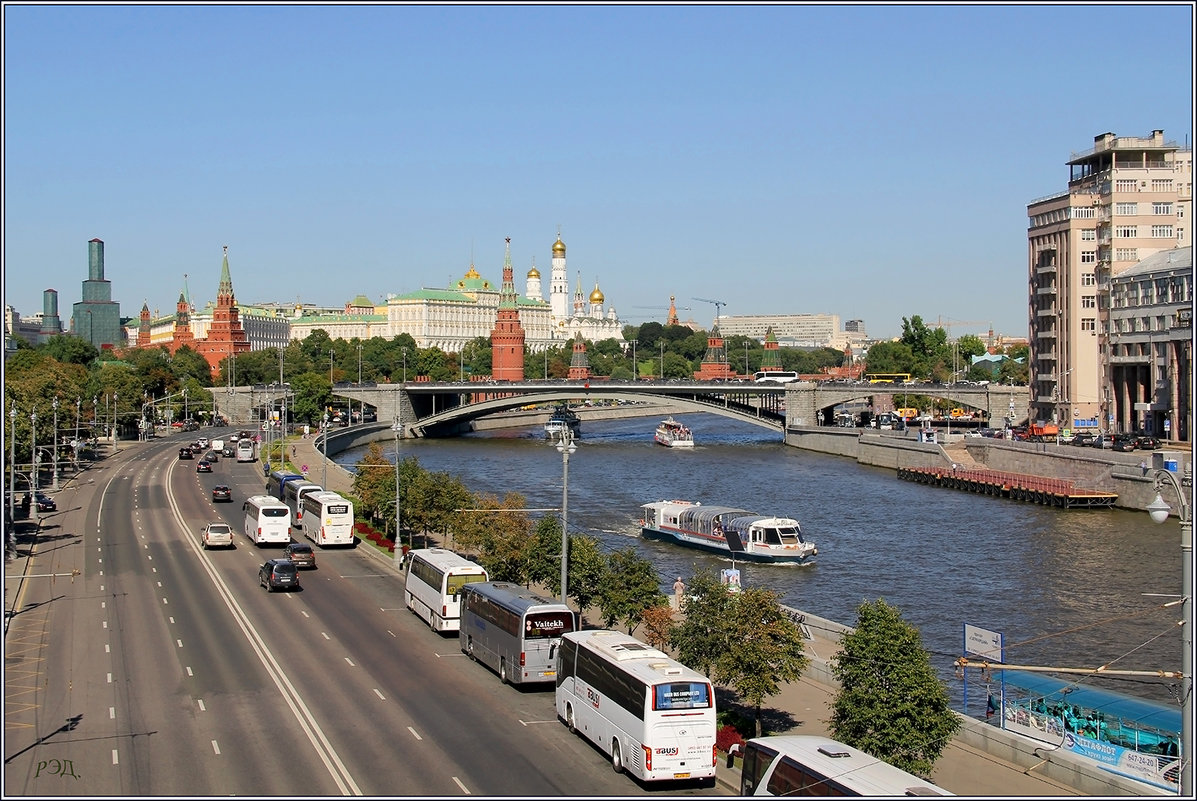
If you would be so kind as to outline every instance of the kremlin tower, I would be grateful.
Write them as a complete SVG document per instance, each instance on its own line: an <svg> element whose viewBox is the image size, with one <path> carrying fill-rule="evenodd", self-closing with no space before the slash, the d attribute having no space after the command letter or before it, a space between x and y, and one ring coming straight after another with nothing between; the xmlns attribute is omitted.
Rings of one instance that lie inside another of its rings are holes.
<svg viewBox="0 0 1197 801"><path fill-rule="evenodd" d="M240 322L239 313L234 296L227 255L228 246L224 246L222 270L212 322L209 328L207 339L195 342L195 348L210 364L214 378L219 375L221 361L241 353L247 353L250 349L248 338Z"/></svg>
<svg viewBox="0 0 1197 801"><path fill-rule="evenodd" d="M506 248L500 297L495 326L491 333L492 357L492 375L495 380L503 380L519 382L524 380L524 356L525 334L520 322L510 255L510 236L506 240Z"/></svg>

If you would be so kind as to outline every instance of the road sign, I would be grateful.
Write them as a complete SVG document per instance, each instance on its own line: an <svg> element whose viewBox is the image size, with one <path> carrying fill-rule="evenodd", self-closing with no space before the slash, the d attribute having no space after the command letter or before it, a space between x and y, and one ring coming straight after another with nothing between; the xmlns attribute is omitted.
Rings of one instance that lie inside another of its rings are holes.
<svg viewBox="0 0 1197 801"><path fill-rule="evenodd" d="M1165 419L1163 423L1163 427L1165 432L1169 432L1170 430L1170 421L1169 419Z"/></svg>

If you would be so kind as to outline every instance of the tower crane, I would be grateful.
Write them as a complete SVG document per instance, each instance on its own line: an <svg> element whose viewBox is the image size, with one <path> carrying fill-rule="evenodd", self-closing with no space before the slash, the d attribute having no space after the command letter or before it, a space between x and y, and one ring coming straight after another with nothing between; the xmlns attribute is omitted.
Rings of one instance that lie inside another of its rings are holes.
<svg viewBox="0 0 1197 801"><path fill-rule="evenodd" d="M725 302L717 300L706 299L694 297L693 300L709 303L713 304L716 308L715 321L716 326L721 315L720 312L721 307L727 305Z"/></svg>

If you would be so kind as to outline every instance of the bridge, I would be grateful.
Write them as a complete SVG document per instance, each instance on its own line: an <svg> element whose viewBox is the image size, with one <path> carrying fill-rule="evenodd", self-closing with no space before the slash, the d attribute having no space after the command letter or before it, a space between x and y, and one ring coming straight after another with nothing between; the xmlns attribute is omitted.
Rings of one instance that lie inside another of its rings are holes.
<svg viewBox="0 0 1197 801"><path fill-rule="evenodd" d="M1024 421L1029 401L1028 386L917 384L912 386L868 383L796 382L782 385L735 381L648 380L614 381L602 378L585 380L556 380L441 382L409 382L400 384L342 383L334 386L334 396L374 408L379 422L402 421L402 437L451 437L473 430L474 420L533 404L575 403L590 400L661 400L697 412L715 413L783 433L790 426L812 426L832 420L834 408L842 404L870 403L875 395L893 395L895 409L905 404L898 399L904 394L929 396L983 411L989 420L1001 420L1013 412L1016 421ZM211 389L217 407L235 426L261 420L267 408L279 408L287 389L276 384Z"/></svg>

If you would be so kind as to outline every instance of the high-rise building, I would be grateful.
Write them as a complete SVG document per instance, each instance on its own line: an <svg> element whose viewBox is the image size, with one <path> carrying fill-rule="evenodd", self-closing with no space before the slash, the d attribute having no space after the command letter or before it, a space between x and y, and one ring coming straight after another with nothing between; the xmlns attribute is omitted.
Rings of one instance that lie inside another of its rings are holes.
<svg viewBox="0 0 1197 801"><path fill-rule="evenodd" d="M73 334L86 340L98 349L124 347L125 332L121 322L119 303L112 301L111 284L104 276L104 242L97 238L89 241L89 278L82 283L82 301L73 304L71 328Z"/></svg>
<svg viewBox="0 0 1197 801"><path fill-rule="evenodd" d="M1158 251L1191 245L1191 224L1192 150L1164 140L1163 130L1154 130L1149 137L1119 137L1107 132L1096 136L1093 149L1072 154L1068 162L1070 173L1066 190L1028 203L1029 332L1031 401L1028 413L1031 421L1056 422L1071 429L1112 429L1116 420L1111 372L1110 297L1111 279Z"/></svg>

